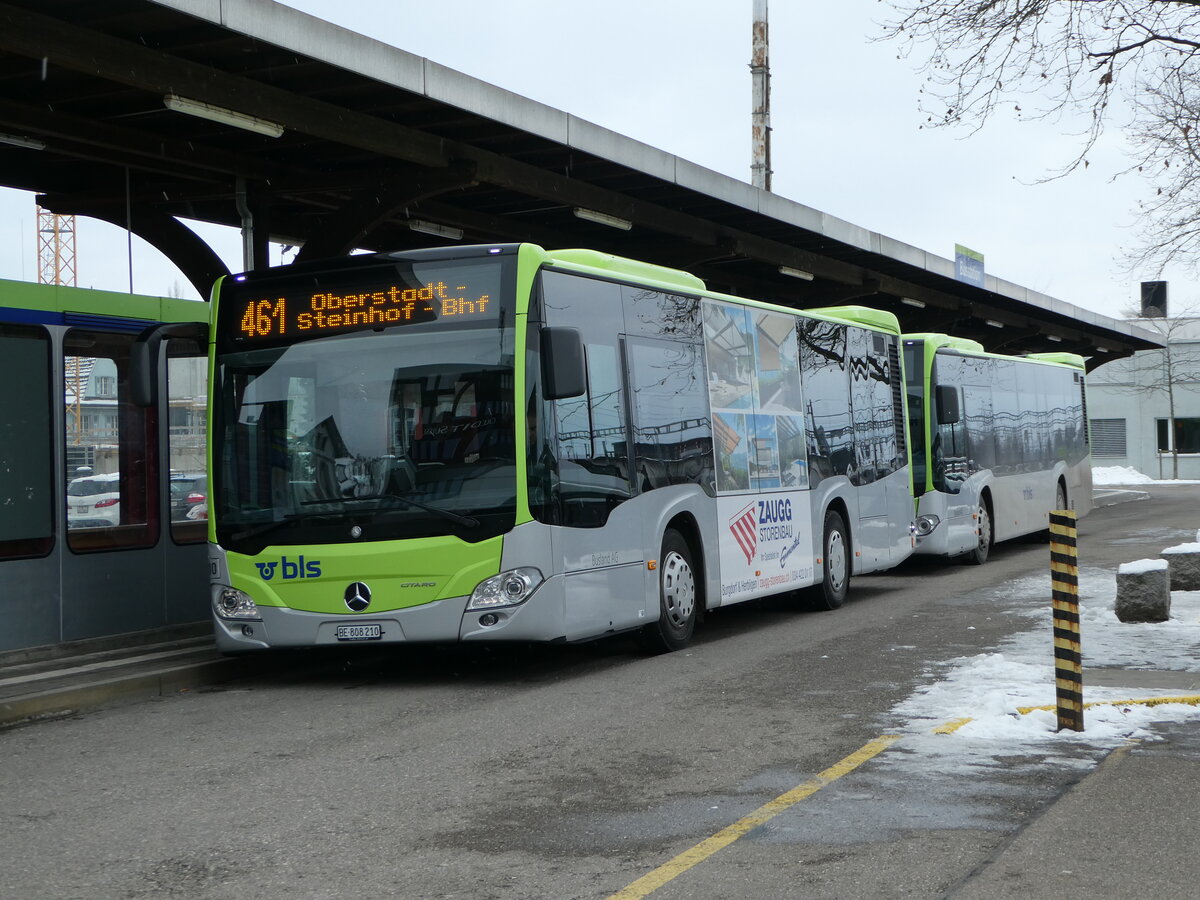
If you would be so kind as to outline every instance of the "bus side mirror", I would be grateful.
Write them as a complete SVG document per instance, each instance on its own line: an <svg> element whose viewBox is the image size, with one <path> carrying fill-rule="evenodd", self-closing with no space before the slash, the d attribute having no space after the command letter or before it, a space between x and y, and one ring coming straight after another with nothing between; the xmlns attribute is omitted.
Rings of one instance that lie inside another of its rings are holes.
<svg viewBox="0 0 1200 900"><path fill-rule="evenodd" d="M544 393L546 400L564 399L583 395L586 391L585 365L582 341L578 329L562 327L546 327L541 330L541 353Z"/></svg>
<svg viewBox="0 0 1200 900"><path fill-rule="evenodd" d="M960 419L960 413L957 390L953 387L939 385L936 389L938 412L938 424L943 425L957 424Z"/></svg>
<svg viewBox="0 0 1200 900"><path fill-rule="evenodd" d="M208 344L208 325L204 323L185 322L181 323L164 323L153 325L143 330L135 340L130 351L130 385L132 402L141 407L151 407L157 404L159 362L162 342L170 338L189 339L195 341L203 348Z"/></svg>

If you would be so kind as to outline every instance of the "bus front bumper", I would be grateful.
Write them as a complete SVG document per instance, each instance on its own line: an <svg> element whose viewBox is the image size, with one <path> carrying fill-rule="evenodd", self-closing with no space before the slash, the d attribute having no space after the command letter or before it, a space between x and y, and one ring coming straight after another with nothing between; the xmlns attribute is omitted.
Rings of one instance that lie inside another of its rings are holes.
<svg viewBox="0 0 1200 900"><path fill-rule="evenodd" d="M259 606L257 619L232 619L213 614L216 645L221 652L232 653L288 647L371 645L401 643L445 643L463 641L550 641L564 639L562 577L548 578L524 603L517 606L467 611L468 596L448 598L404 609L343 615L310 612L281 607Z"/></svg>

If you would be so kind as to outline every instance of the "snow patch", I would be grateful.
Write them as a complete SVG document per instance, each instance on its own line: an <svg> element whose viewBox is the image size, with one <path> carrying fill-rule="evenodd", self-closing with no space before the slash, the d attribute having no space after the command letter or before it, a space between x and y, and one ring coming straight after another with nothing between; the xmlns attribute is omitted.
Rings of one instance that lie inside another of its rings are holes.
<svg viewBox="0 0 1200 900"><path fill-rule="evenodd" d="M1153 484L1153 479L1131 467L1113 466L1115 467L1092 467L1093 486L1111 485Z"/></svg>
<svg viewBox="0 0 1200 900"><path fill-rule="evenodd" d="M1200 553L1200 542L1194 543L1187 543L1165 548L1162 552L1163 555L1172 554L1185 554Z"/></svg>
<svg viewBox="0 0 1200 900"><path fill-rule="evenodd" d="M1173 592L1170 619L1161 623L1121 624L1113 610L1116 588L1113 570L1087 569L1080 571L1080 637L1085 666L1083 692L1085 703L1105 703L1084 710L1084 732L1057 731L1055 672L1051 606L1046 576L1028 576L1000 586L992 598L1017 605L1006 612L1029 619L1033 629L1008 636L994 651L930 664L929 681L892 709L904 753L882 755L880 764L894 772L966 774L1005 767L1018 757L1025 757L1032 766L1092 766L1106 751L1131 739L1155 741L1154 724L1200 720L1200 708L1182 702L1152 706L1117 701L1179 696L1179 689L1119 688L1088 686L1087 668L1121 668L1200 673L1200 592ZM949 733L933 733L936 726L962 719L971 720ZM1021 713L1020 708L1050 707ZM1165 560L1144 560L1165 567Z"/></svg>
<svg viewBox="0 0 1200 900"><path fill-rule="evenodd" d="M1119 574L1134 575L1144 574L1148 572L1168 569L1168 561L1161 559L1142 559L1120 564L1118 571Z"/></svg>

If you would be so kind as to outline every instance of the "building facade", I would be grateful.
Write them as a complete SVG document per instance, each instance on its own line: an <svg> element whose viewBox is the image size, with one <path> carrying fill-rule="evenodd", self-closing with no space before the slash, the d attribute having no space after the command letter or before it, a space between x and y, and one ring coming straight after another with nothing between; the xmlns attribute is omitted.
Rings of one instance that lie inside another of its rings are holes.
<svg viewBox="0 0 1200 900"><path fill-rule="evenodd" d="M1134 319L1132 323L1160 335L1167 346L1165 350L1147 351L1107 363L1090 373L1088 381L1088 404L1093 466L1127 466L1155 479L1200 479L1200 317Z"/></svg>

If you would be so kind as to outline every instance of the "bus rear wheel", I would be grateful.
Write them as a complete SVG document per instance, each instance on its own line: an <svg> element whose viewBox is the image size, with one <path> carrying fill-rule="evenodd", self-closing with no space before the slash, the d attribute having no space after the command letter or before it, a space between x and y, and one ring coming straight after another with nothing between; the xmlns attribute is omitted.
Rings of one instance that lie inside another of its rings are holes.
<svg viewBox="0 0 1200 900"><path fill-rule="evenodd" d="M1054 510L1065 510L1069 509L1067 492L1063 483L1061 480L1056 483L1056 500Z"/></svg>
<svg viewBox="0 0 1200 900"><path fill-rule="evenodd" d="M977 527L977 542L974 548L966 554L966 561L971 564L981 565L987 562L994 539L993 527L987 503L981 499L979 503L976 515Z"/></svg>
<svg viewBox="0 0 1200 900"><path fill-rule="evenodd" d="M825 610L837 609L843 605L847 596L850 578L850 543L844 519L838 511L830 509L825 514L822 547L822 581L814 591L813 599L815 608Z"/></svg>
<svg viewBox="0 0 1200 900"><path fill-rule="evenodd" d="M658 621L647 625L643 630L643 639L650 649L657 652L673 651L684 648L692 638L697 616L697 605L703 594L697 583L691 548L682 535L673 529L668 529L664 535L659 562L659 593L660 607Z"/></svg>

